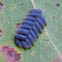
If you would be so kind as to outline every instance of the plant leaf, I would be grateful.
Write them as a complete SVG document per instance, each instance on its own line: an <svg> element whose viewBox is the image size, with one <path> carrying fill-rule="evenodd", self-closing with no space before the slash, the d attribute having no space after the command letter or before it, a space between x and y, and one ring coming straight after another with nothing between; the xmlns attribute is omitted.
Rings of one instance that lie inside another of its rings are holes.
<svg viewBox="0 0 62 62"><path fill-rule="evenodd" d="M61 41L62 37L62 2L61 0L57 1L59 0L30 0L32 1L28 0L0 0L0 2L3 2L3 7L0 12L0 30L2 30L2 32L0 34L0 47L3 45L7 45L13 48L18 52L21 53L21 58L20 62L62 62L62 42L61 44L62 40ZM43 31L43 33L39 35L39 38L37 38L35 46L34 46L30 49L29 50L25 50L21 48L19 48L15 45L14 41L14 37L13 33L14 35L16 31L16 27L17 23L21 23L22 22L24 17L26 17L26 13L27 15L30 9L31 9L34 8L41 9L43 11L43 15L44 15L47 21L47 25ZM2 54L0 52L0 60L1 58L0 62L3 62L4 59L4 62L6 62L6 60Z"/></svg>

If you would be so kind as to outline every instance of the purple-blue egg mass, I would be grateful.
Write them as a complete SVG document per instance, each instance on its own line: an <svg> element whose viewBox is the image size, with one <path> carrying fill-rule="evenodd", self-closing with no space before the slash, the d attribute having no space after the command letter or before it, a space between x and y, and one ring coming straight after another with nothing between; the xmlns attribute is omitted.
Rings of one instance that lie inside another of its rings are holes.
<svg viewBox="0 0 62 62"><path fill-rule="evenodd" d="M35 45L35 42L37 38L38 38L40 33L42 33L44 28L47 24L47 22L45 18L42 13L42 10L38 9L32 9L30 10L29 11L29 12L25 18L24 19L22 23L18 29L17 30L15 36L14 34L14 39L17 46L21 48L22 46L24 49L28 49L32 47L32 45Z"/></svg>

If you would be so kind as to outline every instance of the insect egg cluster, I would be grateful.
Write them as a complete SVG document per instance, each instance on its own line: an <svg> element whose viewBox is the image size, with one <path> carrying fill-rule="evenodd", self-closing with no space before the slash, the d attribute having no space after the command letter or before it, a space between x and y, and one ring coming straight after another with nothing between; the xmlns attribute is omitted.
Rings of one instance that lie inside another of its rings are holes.
<svg viewBox="0 0 62 62"><path fill-rule="evenodd" d="M39 9L33 9L29 10L29 12L26 16L28 17L24 18L24 20L20 26L17 30L17 31L14 38L16 44L21 48L22 47L26 49L31 48L33 44L34 45L35 45L35 41L38 36L39 38L39 33L42 33L44 28L47 24L45 17L42 15L42 11Z"/></svg>

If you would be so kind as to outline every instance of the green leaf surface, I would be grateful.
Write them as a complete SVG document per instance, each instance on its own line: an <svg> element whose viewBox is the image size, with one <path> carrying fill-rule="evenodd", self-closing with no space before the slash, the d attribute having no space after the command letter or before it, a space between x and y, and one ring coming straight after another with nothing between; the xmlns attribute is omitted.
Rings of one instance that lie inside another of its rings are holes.
<svg viewBox="0 0 62 62"><path fill-rule="evenodd" d="M62 62L62 0L0 0L1 3L2 1L4 5L1 11L0 12L0 29L2 29L2 33L0 33L1 37L0 38L0 47L3 45L7 45L14 48L17 52L21 53L21 58L20 62ZM33 8L37 8L42 10L43 11L43 15L44 15L47 21L47 25L43 31L43 33L39 35L39 39L38 37L35 44L35 46L34 46L30 49L29 50L25 50L21 48L19 48L15 45L14 40L14 38L13 33L14 35L16 31L16 27L17 23L21 23L22 22L24 17L26 17L26 14L28 14L29 10ZM6 60L2 54L0 52L0 62L6 62ZM59 3L59 5L56 4Z"/></svg>

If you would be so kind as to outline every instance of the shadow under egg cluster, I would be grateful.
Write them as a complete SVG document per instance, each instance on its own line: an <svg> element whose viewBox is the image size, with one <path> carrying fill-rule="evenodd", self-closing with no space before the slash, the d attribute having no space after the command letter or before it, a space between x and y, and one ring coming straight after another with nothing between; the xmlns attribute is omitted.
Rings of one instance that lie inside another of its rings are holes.
<svg viewBox="0 0 62 62"><path fill-rule="evenodd" d="M28 17L24 18L24 20L20 26L17 30L17 31L14 38L16 44L21 48L22 47L26 49L31 48L33 44L34 45L35 45L35 41L38 36L39 38L39 33L42 33L44 28L47 24L45 17L42 15L42 11L39 9L31 9L28 14L29 15L25 15Z"/></svg>

